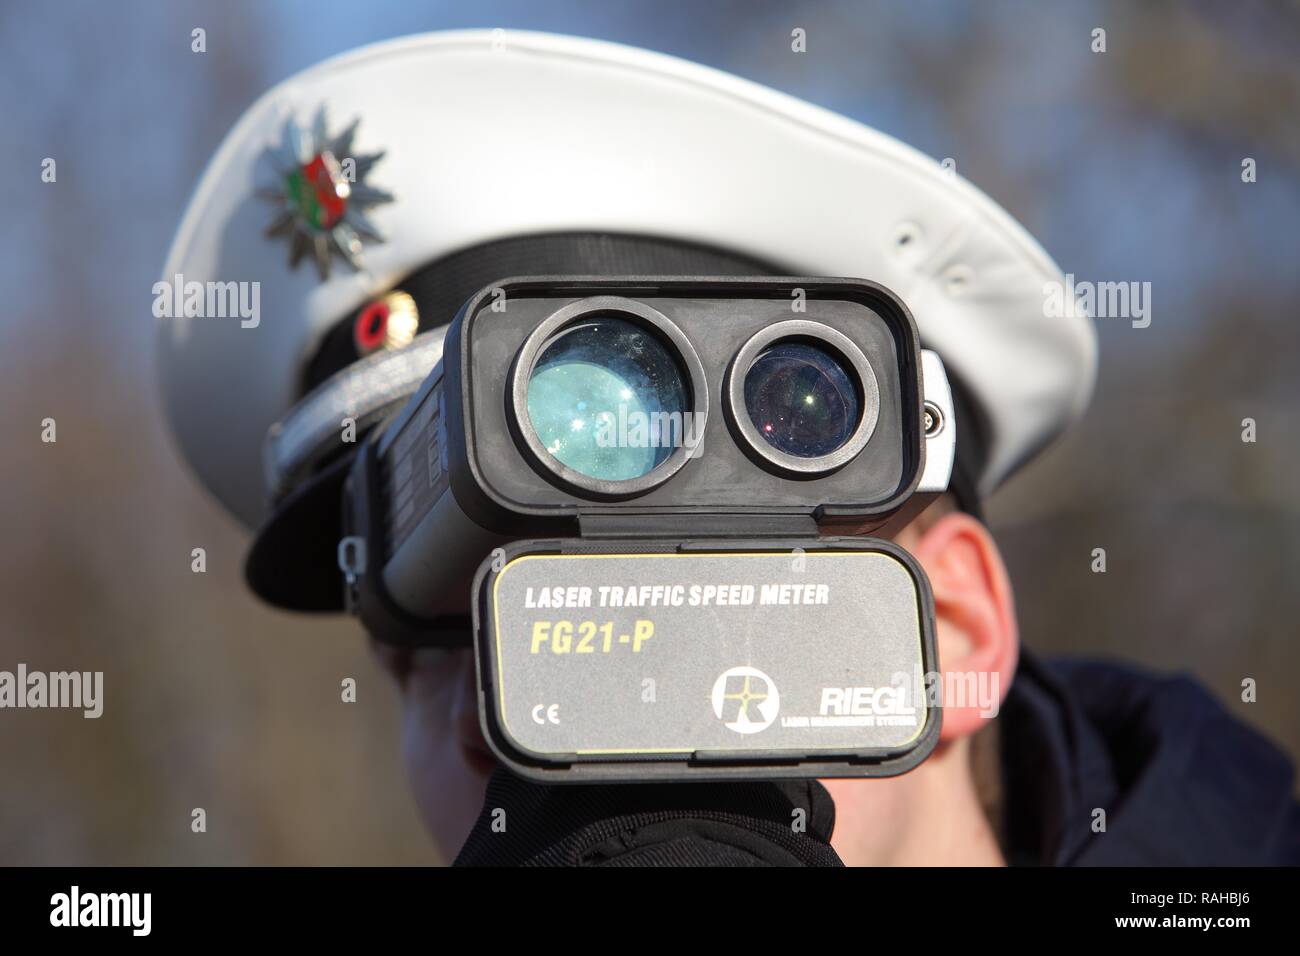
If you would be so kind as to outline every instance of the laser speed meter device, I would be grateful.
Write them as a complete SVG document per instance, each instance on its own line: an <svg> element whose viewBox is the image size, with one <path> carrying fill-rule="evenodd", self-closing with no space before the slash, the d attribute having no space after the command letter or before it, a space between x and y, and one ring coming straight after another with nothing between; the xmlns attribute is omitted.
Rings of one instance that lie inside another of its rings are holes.
<svg viewBox="0 0 1300 956"><path fill-rule="evenodd" d="M880 285L855 278L567 277L506 278L467 301L446 333L441 359L399 412L369 434L348 472L341 553L349 605L378 639L406 645L475 646L483 733L500 759L525 777L557 782L888 775L912 768L932 750L939 732L940 710L924 691L936 661L933 600L922 568L887 538L947 488L955 451L952 395L939 356L921 347L914 321L899 297Z"/></svg>

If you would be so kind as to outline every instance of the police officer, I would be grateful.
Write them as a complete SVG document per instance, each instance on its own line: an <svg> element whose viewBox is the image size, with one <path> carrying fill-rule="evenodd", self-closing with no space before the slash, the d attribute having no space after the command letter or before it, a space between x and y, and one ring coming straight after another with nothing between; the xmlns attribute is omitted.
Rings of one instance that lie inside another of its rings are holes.
<svg viewBox="0 0 1300 956"><path fill-rule="evenodd" d="M236 321L182 306L158 320L162 391L179 447L206 486L258 536L247 566L251 586L268 601L293 609L340 608L338 492L355 441L413 390L440 355L440 330L469 295L497 279L516 274L840 275L869 277L900 293L955 382L959 438L953 489L897 537L923 563L935 591L940 660L946 673L982 675L990 699L945 708L940 746L917 770L896 779L754 784L542 788L498 770L479 733L470 652L377 649L404 696L404 745L419 804L442 852L465 863L699 863L908 864L1277 863L1300 849L1290 766L1272 746L1234 722L1195 684L1104 665L1042 664L1020 648L1011 585L994 541L979 519L979 502L1081 415L1093 389L1097 343L1086 315L1045 316L1043 291L1064 278L1040 246L986 195L907 146L843 117L714 70L610 43L530 33L471 31L414 36L354 50L284 81L256 102L234 126L199 183L162 272L180 291L231 282L252 284L261 315ZM1206 755L1230 758L1238 774L1210 773ZM807 828L790 827L793 809L806 810ZM502 834L491 822L503 808L511 824Z"/></svg>

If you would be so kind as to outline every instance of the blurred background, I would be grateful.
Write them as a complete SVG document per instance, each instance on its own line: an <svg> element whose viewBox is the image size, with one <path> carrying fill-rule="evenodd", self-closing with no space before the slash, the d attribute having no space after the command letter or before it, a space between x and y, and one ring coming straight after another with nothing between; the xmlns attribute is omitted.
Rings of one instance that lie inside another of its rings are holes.
<svg viewBox="0 0 1300 956"><path fill-rule="evenodd" d="M1042 653L1100 654L1198 676L1233 713L1300 755L1300 505L1300 332L1300 5L1293 2L879 2L346 2L88 3L17 0L0 5L0 206L6 215L0 270L0 374L3 384L0 514L0 669L105 670L107 712L97 721L73 711L0 711L0 864L437 863L415 814L400 761L396 699L353 623L273 612L245 593L240 569L248 538L184 469L162 425L153 373L151 289L192 186L230 126L263 90L321 59L361 44L422 30L475 27L549 30L629 43L715 66L849 115L943 159L1001 203L1079 280L1152 282L1152 326L1103 319L1098 393L1086 422L995 497L989 519L1010 563L1026 645ZM190 549L207 548L208 574L190 573ZM40 162L58 158L58 185L40 182ZM190 53L190 30L207 29L207 55ZM58 420L58 444L38 440L44 417ZM1094 547L1107 549L1108 573L1088 572ZM340 702L342 678L358 680L358 703ZM789 52L794 27L807 30L808 54ZM208 833L190 833L192 808L207 810ZM1093 28L1107 29L1107 53L1089 51ZM1258 442L1242 444L1244 417L1257 420ZM1245 677L1258 681L1258 702L1240 701ZM1257 161L1258 182L1241 182L1243 158Z"/></svg>

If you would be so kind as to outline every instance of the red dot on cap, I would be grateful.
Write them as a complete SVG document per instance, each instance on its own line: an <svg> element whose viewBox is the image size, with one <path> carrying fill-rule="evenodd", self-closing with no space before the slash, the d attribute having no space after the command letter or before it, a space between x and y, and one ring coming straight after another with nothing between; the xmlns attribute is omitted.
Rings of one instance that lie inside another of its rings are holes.
<svg viewBox="0 0 1300 956"><path fill-rule="evenodd" d="M388 305L383 299L370 303L358 316L354 325L354 340L359 353L368 354L382 347L385 341L389 311Z"/></svg>

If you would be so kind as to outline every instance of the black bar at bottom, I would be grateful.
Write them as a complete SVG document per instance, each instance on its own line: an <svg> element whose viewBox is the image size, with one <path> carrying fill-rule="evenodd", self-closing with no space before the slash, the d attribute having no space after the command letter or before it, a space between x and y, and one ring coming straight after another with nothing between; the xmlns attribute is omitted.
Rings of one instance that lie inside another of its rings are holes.
<svg viewBox="0 0 1300 956"><path fill-rule="evenodd" d="M1098 935L1180 939L1194 934L1225 943L1257 929L1276 939L1296 927L1296 871L1281 869L958 870L954 869L863 870L854 872L739 874L699 873L683 886L682 876L629 875L596 880L591 875L529 872L480 874L469 871L426 869L0 868L0 921L7 944L33 937L74 937L79 944L146 938L199 943L293 940L296 945L360 939L373 943L385 937L472 950L502 943L500 928L539 933L533 940L574 938L610 921L631 933L636 925L672 927L676 939L689 923L711 934L736 931L735 919L748 924L754 942L774 928L816 942L831 924L870 947L890 938L909 944L933 939L1006 940L1008 931L1046 942ZM653 931L641 944L655 946Z"/></svg>

